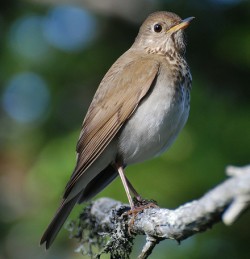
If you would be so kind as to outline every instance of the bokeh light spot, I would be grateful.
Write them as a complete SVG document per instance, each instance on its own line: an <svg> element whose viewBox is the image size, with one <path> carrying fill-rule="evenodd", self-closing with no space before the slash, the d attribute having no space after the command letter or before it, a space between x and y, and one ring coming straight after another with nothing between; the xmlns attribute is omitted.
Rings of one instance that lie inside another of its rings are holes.
<svg viewBox="0 0 250 259"><path fill-rule="evenodd" d="M31 16L26 16L19 19L15 21L10 30L9 35L9 39L11 47L17 52L26 58L33 60L41 61L41 59L45 57L49 50L49 46L44 37L43 32L43 18L39 16L29 15Z"/></svg>
<svg viewBox="0 0 250 259"><path fill-rule="evenodd" d="M45 19L44 24L44 34L47 39L49 43L56 47L65 51L76 51L81 49L85 47L96 35L96 22L93 16L86 11L82 9L72 6L66 5L58 6L54 8L50 11Z"/></svg>
<svg viewBox="0 0 250 259"><path fill-rule="evenodd" d="M22 123L29 123L35 121L39 119L43 116L47 109L49 102L50 98L50 94L46 84L44 80L38 75L34 73L26 72L14 76L7 84L7 86L3 95L3 106L6 112L15 120Z"/></svg>

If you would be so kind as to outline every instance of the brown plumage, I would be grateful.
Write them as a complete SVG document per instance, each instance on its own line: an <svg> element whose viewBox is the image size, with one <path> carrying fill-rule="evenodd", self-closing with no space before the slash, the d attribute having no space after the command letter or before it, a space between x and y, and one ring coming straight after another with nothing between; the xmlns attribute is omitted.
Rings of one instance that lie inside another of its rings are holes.
<svg viewBox="0 0 250 259"><path fill-rule="evenodd" d="M132 210L133 203L128 190L134 190L123 174L123 170L127 165L145 160L161 153L169 147L185 124L189 113L189 94L191 87L191 77L188 66L184 58L185 48L183 36L183 29L187 27L192 18L184 20L172 13L166 12L157 12L150 15L143 24L135 41L131 48L120 57L109 70L102 80L85 117L77 147L77 163L72 175L66 187L61 205L57 211L55 216L42 237L41 244L46 242L46 248L49 248L73 207L78 202L83 202L91 198L99 192L120 173Z"/></svg>

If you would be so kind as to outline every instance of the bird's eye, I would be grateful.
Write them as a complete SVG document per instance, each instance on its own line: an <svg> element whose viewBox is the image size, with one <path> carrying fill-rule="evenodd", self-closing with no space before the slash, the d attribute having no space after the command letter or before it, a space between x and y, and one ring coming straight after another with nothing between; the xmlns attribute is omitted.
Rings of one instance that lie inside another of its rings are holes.
<svg viewBox="0 0 250 259"><path fill-rule="evenodd" d="M155 24L154 27L154 31L158 33L162 31L162 26L159 24Z"/></svg>

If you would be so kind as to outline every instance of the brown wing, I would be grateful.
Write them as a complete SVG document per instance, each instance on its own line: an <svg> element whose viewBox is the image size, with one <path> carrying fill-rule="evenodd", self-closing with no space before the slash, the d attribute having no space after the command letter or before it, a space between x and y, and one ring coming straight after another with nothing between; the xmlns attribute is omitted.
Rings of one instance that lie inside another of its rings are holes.
<svg viewBox="0 0 250 259"><path fill-rule="evenodd" d="M133 62L130 57L126 57L127 52L126 54L116 61L116 62L107 73L101 83L90 106L82 126L82 130L80 136L76 149L78 154L76 167L66 187L64 197L67 197L77 180L83 175L85 170L92 164L114 137L127 119L129 118L136 108L141 99L145 96L149 89L158 72L159 67L159 63L146 57L143 57ZM129 60L124 67L120 65L124 59Z"/></svg>

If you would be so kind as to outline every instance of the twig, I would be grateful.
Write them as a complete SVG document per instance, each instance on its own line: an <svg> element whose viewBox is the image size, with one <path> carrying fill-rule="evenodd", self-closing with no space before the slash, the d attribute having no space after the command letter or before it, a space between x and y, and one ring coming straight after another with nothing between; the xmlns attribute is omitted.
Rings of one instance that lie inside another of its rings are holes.
<svg viewBox="0 0 250 259"><path fill-rule="evenodd" d="M165 239L173 239L179 242L195 234L206 230L217 222L222 220L227 225L232 224L250 205L250 166L242 167L233 167L231 166L227 168L227 174L232 176L199 199L185 204L174 210L159 208L148 208L137 215L131 230L134 235L146 235L146 243L141 253L138 258L148 258L156 244ZM95 224L98 224L98 228L107 233L116 233L121 230L120 224L127 225L131 217L122 217L121 214L129 207L118 202L107 198L102 198L95 201L91 206L89 217L94 218ZM128 231L124 227L121 231Z"/></svg>

